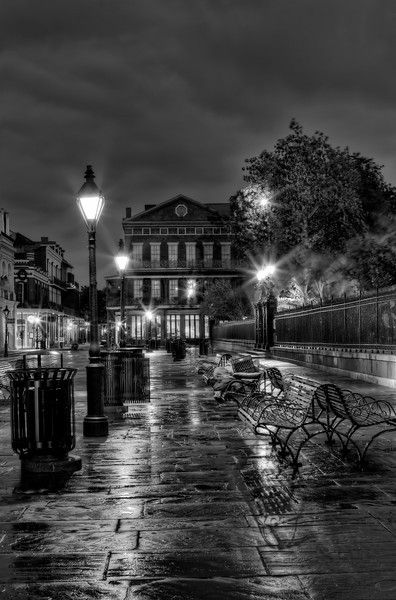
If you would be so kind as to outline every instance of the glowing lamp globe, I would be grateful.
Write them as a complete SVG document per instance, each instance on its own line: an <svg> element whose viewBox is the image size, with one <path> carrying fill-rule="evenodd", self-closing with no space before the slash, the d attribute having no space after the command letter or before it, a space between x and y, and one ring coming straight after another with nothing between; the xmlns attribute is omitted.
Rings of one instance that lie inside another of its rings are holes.
<svg viewBox="0 0 396 600"><path fill-rule="evenodd" d="M104 205L104 197L94 181L95 176L91 165L87 165L85 176L85 182L77 194L77 203L88 229L89 230L94 231L101 215Z"/></svg>

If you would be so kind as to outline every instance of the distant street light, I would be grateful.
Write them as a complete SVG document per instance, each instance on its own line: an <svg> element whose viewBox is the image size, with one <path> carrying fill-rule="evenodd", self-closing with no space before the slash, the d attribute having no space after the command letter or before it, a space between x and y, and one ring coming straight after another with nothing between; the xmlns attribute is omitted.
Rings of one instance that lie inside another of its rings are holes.
<svg viewBox="0 0 396 600"><path fill-rule="evenodd" d="M7 305L6 306L3 310L3 312L5 320L5 328L4 347L4 357L8 357L8 319L10 311Z"/></svg>
<svg viewBox="0 0 396 600"><path fill-rule="evenodd" d="M89 250L89 294L90 328L89 364L86 368L87 378L87 404L88 414L84 417L83 430L84 436L104 436L108 434L108 420L104 413L104 406L102 384L104 366L100 361L100 350L98 330L98 310L96 268L96 227L104 206L104 197L94 181L95 177L92 167L88 164L85 174L85 182L77 194L77 203L86 224L88 232Z"/></svg>
<svg viewBox="0 0 396 600"><path fill-rule="evenodd" d="M263 267L257 271L256 276L258 280L258 281L262 281L266 279L271 277L275 272L277 268L273 265L265 265L267 266Z"/></svg>
<svg viewBox="0 0 396 600"><path fill-rule="evenodd" d="M126 345L126 334L125 311L125 271L127 267L129 260L129 256L125 253L123 240L120 240L119 245L119 251L115 259L116 264L121 276L120 297L120 317L121 325L119 343L120 348L124 348Z"/></svg>

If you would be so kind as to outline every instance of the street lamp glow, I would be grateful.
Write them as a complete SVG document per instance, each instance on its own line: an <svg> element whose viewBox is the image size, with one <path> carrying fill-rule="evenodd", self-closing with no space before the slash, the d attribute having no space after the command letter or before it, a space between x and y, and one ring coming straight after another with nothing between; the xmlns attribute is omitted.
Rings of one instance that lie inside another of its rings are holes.
<svg viewBox="0 0 396 600"><path fill-rule="evenodd" d="M122 239L121 239L119 243L119 249L118 253L115 257L115 262L118 269L123 274L127 267L129 261L129 257L127 253L125 252L124 247L124 243Z"/></svg>
<svg viewBox="0 0 396 600"><path fill-rule="evenodd" d="M270 195L267 192L263 192L259 194L258 199L258 200L260 204L263 208L267 207L270 203L270 199L271 199Z"/></svg>
<svg viewBox="0 0 396 600"><path fill-rule="evenodd" d="M115 261L118 269L120 272L124 272L127 266L129 261L129 257L125 254L120 254L119 254L115 257Z"/></svg>
<svg viewBox="0 0 396 600"><path fill-rule="evenodd" d="M34 324L38 325L41 321L40 317L32 315L29 315L27 319L28 322Z"/></svg>
<svg viewBox="0 0 396 600"><path fill-rule="evenodd" d="M195 294L196 288L196 282L193 280L191 279L187 281L187 297L190 298Z"/></svg>
<svg viewBox="0 0 396 600"><path fill-rule="evenodd" d="M153 317L153 312L149 310L145 312L146 319L149 321L151 321Z"/></svg>
<svg viewBox="0 0 396 600"><path fill-rule="evenodd" d="M256 278L257 276L258 281L261 281L271 276L275 273L276 267L273 265L268 265L264 267L263 267L257 271Z"/></svg>
<svg viewBox="0 0 396 600"><path fill-rule="evenodd" d="M95 176L91 165L87 165L85 176L86 181L77 194L77 203L88 229L95 231L98 222L104 207L104 197L94 181Z"/></svg>

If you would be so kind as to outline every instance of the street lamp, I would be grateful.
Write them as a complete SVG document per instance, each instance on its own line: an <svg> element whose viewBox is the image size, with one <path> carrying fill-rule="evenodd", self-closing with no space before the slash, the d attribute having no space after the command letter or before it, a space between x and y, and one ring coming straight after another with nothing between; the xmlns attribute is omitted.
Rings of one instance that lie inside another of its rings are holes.
<svg viewBox="0 0 396 600"><path fill-rule="evenodd" d="M90 327L89 364L86 368L87 378L87 406L88 414L84 417L83 430L84 436L104 436L108 434L108 420L104 413L103 386L102 382L104 365L100 361L100 350L98 330L98 312L96 266L96 227L104 206L104 197L94 181L95 177L92 166L88 164L85 174L85 182L78 192L76 200L87 227L89 247L89 293Z"/></svg>
<svg viewBox="0 0 396 600"><path fill-rule="evenodd" d="M120 240L119 245L119 251L115 259L116 264L121 276L120 299L120 315L121 325L119 343L120 348L124 348L126 346L125 333L126 335L125 312L125 271L127 267L129 260L128 256L124 250L124 244L123 240Z"/></svg>
<svg viewBox="0 0 396 600"><path fill-rule="evenodd" d="M10 311L7 305L6 306L3 310L3 312L5 319L5 330L4 349L4 357L8 357L8 319Z"/></svg>
<svg viewBox="0 0 396 600"><path fill-rule="evenodd" d="M276 268L274 265L268 265L266 266L261 268L257 270L256 276L259 282L271 277L275 272Z"/></svg>

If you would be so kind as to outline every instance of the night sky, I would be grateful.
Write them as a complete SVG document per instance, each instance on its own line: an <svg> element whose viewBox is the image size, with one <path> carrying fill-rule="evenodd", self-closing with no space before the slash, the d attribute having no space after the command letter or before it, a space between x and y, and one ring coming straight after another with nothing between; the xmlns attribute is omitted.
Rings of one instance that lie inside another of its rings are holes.
<svg viewBox="0 0 396 600"><path fill-rule="evenodd" d="M113 257L122 234L121 220L128 205L137 213L145 203L160 203L181 192L202 202L225 202L243 183L243 160L273 146L275 140L287 134L291 117L295 117L309 134L318 128L330 136L330 142L363 153L384 165L385 178L396 185L396 4L394 0L121 0L0 0L1 87L0 205L10 212L11 228L37 240L43 235L57 241L66 251L66 258L75 266L76 279L83 284L88 280L87 235L73 197L82 184L86 164L92 164L107 201L97 233L98 285L104 286L103 275L114 272Z"/></svg>

